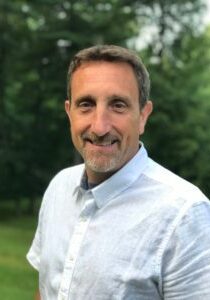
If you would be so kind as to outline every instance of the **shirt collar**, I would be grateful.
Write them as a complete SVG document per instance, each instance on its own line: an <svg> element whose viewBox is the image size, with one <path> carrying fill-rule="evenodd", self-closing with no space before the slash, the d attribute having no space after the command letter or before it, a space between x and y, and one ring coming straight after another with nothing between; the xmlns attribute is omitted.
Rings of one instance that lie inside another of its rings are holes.
<svg viewBox="0 0 210 300"><path fill-rule="evenodd" d="M142 143L141 142L141 147L135 156L125 165L118 171L105 181L100 184L91 190L95 199L97 207L100 208L107 204L111 199L115 197L120 193L128 188L142 173L148 164L148 156L147 152Z"/></svg>
<svg viewBox="0 0 210 300"><path fill-rule="evenodd" d="M78 168L78 173L76 168L76 173L74 174L75 176L75 186L73 190L73 194L74 196L77 192L78 194L78 191L82 189L85 190L81 187L83 186L83 182L85 175L85 167L83 163L82 165L81 163L80 168Z"/></svg>

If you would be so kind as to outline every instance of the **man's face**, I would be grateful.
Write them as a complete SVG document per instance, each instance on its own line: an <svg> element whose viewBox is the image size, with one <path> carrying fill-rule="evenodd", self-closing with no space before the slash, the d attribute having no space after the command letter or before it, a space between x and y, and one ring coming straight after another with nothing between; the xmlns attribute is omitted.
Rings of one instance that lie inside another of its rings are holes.
<svg viewBox="0 0 210 300"><path fill-rule="evenodd" d="M152 105L150 101L141 110L139 106L139 94L137 82L132 69L127 63L122 63L100 62L90 62L82 64L73 74L71 82L71 101L67 100L65 103L65 108L70 120L72 140L76 148L82 156L85 163L88 180L93 183L98 183L104 180L119 169L125 164L137 153L139 146L139 137L144 131L144 127L147 119L152 109Z"/></svg>

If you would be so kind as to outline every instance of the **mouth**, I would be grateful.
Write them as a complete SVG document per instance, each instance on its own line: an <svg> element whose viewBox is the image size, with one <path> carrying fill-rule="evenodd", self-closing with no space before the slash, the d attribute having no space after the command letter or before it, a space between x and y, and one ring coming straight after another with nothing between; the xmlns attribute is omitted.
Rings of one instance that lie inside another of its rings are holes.
<svg viewBox="0 0 210 300"><path fill-rule="evenodd" d="M98 136L94 134L89 134L85 133L82 135L83 143L84 141L84 146L89 148L91 152L92 151L96 151L104 153L104 150L106 153L110 153L110 154L116 151L119 143L120 142L119 138L115 135L109 134L107 134L103 136Z"/></svg>
<svg viewBox="0 0 210 300"><path fill-rule="evenodd" d="M100 140L96 141L89 138L87 138L86 137L85 142L87 142L95 146L104 147L109 147L113 145L119 141L116 139L113 140L99 141Z"/></svg>

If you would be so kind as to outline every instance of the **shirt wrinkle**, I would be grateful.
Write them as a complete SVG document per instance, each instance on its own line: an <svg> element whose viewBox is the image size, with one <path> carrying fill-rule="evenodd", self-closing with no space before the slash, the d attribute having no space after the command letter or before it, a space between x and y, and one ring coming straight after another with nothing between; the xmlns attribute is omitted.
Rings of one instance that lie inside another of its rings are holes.
<svg viewBox="0 0 210 300"><path fill-rule="evenodd" d="M127 163L123 168L109 178L109 179L92 189L93 194L95 198L98 208L102 207L106 204L112 199L116 197L124 191L136 181L140 176L141 175L148 164L148 157L147 153L145 149L142 145L139 151L134 157L131 162ZM135 170L136 166L138 166L138 170Z"/></svg>
<svg viewBox="0 0 210 300"><path fill-rule="evenodd" d="M140 150L128 163L112 176L102 183L91 189L86 190L82 188L81 183L85 170L84 164L65 169L58 174L51 182L44 196L40 211L38 226L32 245L27 255L29 262L39 270L40 293L43 300L163 300L175 299L180 300L210 300L210 233L210 209L210 205L206 198L197 188L178 177L149 158L142 143ZM189 222L185 220L185 216L189 216ZM196 239L202 241L195 243Z"/></svg>

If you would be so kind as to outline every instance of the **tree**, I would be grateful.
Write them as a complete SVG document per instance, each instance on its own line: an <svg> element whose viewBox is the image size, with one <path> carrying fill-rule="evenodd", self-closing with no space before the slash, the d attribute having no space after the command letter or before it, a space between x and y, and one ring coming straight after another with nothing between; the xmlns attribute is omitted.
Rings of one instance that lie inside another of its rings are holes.
<svg viewBox="0 0 210 300"><path fill-rule="evenodd" d="M127 38L134 35L138 32L133 12L127 8L127 4L121 6L120 1L111 1L107 5L107 1L82 1L40 0L34 1L16 0L11 3L4 1L0 2L0 12L2 19L0 40L2 47L0 53L1 64L0 68L1 78L0 85L1 97L0 104L1 108L0 133L1 148L0 153L1 184L0 189L0 199L11 199L30 198L32 204L34 198L42 194L50 178L61 168L73 162L75 155L69 139L68 123L62 106L66 96L66 73L71 56L81 48L98 43L113 43L124 44Z"/></svg>
<svg viewBox="0 0 210 300"><path fill-rule="evenodd" d="M199 87L207 81L204 69L201 62L199 81L195 86L195 93L189 97L190 86L194 88L193 76L185 88L179 88L183 81L183 76L189 76L190 72L197 72L198 64L194 67L194 63L187 56L188 51L193 54L190 47L195 47L196 39L191 30L193 24L192 19L196 19L199 11L202 7L200 0L184 1L179 0L175 1L152 0L146 1L132 0L70 0L66 1L56 0L15 0L11 3L5 0L0 0L0 7L0 144L0 178L1 182L0 191L0 199L19 199L24 197L32 200L42 194L50 178L60 169L74 162L75 154L69 138L68 122L65 116L63 105L66 94L66 73L70 59L74 53L80 49L94 44L111 43L122 45L132 45L134 40L144 26L148 24L156 24L159 33L151 40L151 44L142 54L148 62L152 74L153 84L152 93L157 111L150 123L150 135L146 137L155 158L164 161L176 171L202 185L207 174L208 168L199 172L200 180L196 174L200 160L197 161L197 166L189 175L188 164L192 162L193 154L197 155L190 130L193 123L193 118L198 118L196 96L204 98L203 91ZM170 154L175 161L177 150L172 148L171 138L186 134L190 136L187 147L187 138L177 144L183 156L172 164L170 158ZM206 136L202 128L196 136L206 141ZM164 151L159 151L158 145L164 141ZM160 125L164 128L167 124L169 130L162 133ZM207 108L204 116L199 114L201 121L206 118ZM203 42L200 46L200 51L207 45ZM177 102L180 113L176 116ZM202 155L203 160L202 164L206 166L206 161ZM171 119L176 126L172 126Z"/></svg>
<svg viewBox="0 0 210 300"><path fill-rule="evenodd" d="M210 148L210 138L209 134L210 126L209 120L210 106L210 93L209 78L210 58L209 28L205 33L198 35L190 35L185 32L175 39L170 54L165 53L159 63L155 64L150 62L149 66L152 76L152 98L154 98L155 108L155 113L149 125L149 130L150 134L146 137L153 157L174 171L197 185L206 193L210 195L209 179L210 167L208 163L208 159Z"/></svg>

